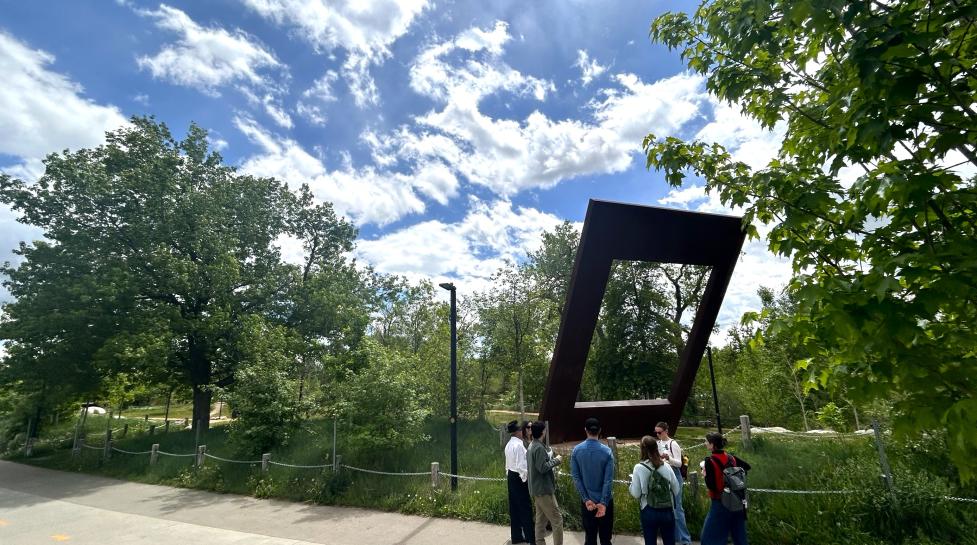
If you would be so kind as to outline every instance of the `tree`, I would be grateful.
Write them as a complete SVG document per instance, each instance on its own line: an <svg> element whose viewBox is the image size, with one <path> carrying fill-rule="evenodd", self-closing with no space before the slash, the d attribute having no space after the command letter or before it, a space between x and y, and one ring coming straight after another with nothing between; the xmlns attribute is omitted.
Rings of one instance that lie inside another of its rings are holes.
<svg viewBox="0 0 977 545"><path fill-rule="evenodd" d="M493 286L489 291L476 297L476 304L481 330L483 357L495 361L504 369L516 375L518 401L522 420L525 420L526 373L536 367L536 373L531 373L533 400L539 399L542 392L542 382L545 378L542 368L544 361L544 326L545 310L532 282L531 276L526 268L508 264L492 275Z"/></svg>
<svg viewBox="0 0 977 545"><path fill-rule="evenodd" d="M769 129L778 124L785 131L778 157L755 171L716 144L648 136L644 142L649 167L662 169L669 184L679 187L690 172L695 174L729 206L744 207L746 229L756 238L755 221L770 224L767 240L771 252L792 258L794 274L787 291L798 301L798 311L772 323L767 333L782 333L811 355L802 365L819 387L842 388L856 401L893 398L895 431L905 434L943 427L949 432L951 456L966 481L977 477L971 453L977 446L972 424L977 418L977 338L973 331L977 310L977 199L974 174L977 163L977 113L972 99L977 85L977 3L971 0L886 2L830 0L815 2L720 0L702 4L692 15L670 12L653 21L651 37L681 51L690 69L706 76L707 89Z"/></svg>
<svg viewBox="0 0 977 545"><path fill-rule="evenodd" d="M328 204L313 205L307 189L293 194L282 181L239 174L223 164L220 154L208 151L206 132L193 124L183 140L175 139L166 126L149 118L133 118L130 125L108 134L103 147L48 155L44 176L34 185L5 176L0 177L0 199L22 214L21 221L44 228L46 240L21 247L22 265L3 268L14 302L6 305L0 338L9 339L10 353L3 365L12 370L44 369L71 371L89 364L104 346L114 347L102 356L131 367L165 368L193 388L193 419L208 427L212 388L232 385L240 359L242 324L248 316L259 316L271 323L300 329L303 339L315 339L321 346L342 345L355 324L338 328L315 318L316 309L334 308L321 284L335 269L344 270L344 253L351 249L356 230L347 222L337 218ZM303 269L283 261L275 241L288 235L300 239L311 255ZM91 369L80 368L76 389L90 389Z"/></svg>

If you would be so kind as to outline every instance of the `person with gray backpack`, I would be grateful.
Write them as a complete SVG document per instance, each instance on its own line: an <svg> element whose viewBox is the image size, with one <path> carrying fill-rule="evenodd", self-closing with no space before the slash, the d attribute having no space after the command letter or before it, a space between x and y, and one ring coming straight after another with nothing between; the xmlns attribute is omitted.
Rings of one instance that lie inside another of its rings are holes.
<svg viewBox="0 0 977 545"><path fill-rule="evenodd" d="M733 545L747 545L746 518L748 504L746 478L747 473L751 468L749 463L724 451L726 440L721 434L713 432L706 435L705 439L711 455L704 460L702 467L711 502L711 506L704 523L700 539L702 545L726 545L728 536L732 536Z"/></svg>
<svg viewBox="0 0 977 545"><path fill-rule="evenodd" d="M639 500L640 519L645 545L655 545L660 533L663 545L675 545L675 524L674 503L681 490L679 483L673 471L662 460L656 440L650 436L643 436L640 443L641 460L633 469L629 491L634 498Z"/></svg>

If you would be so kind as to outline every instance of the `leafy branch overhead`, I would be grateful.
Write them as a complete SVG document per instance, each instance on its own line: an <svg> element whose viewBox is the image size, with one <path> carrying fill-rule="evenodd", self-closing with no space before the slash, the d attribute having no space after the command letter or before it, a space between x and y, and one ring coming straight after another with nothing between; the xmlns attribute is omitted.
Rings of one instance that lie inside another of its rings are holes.
<svg viewBox="0 0 977 545"><path fill-rule="evenodd" d="M650 136L643 141L648 167L663 170L669 185L680 186L690 175L700 179L730 207L741 207L750 236L760 236L756 226L764 223L769 250L792 260L794 275L787 289L797 304L797 312L776 318L765 333L784 333L811 358L803 363L816 386L843 389L850 398L866 402L883 397L894 398L897 431L946 428L952 456L964 479L977 479L977 468L970 453L977 447L972 425L977 419L977 260L977 108L972 100L977 87L976 2L963 0L879 2L719 0L701 5L693 14L667 13L652 22L651 38L680 51L690 70L705 75L707 89L766 127L785 131L779 154L764 168L753 170L716 144Z"/></svg>

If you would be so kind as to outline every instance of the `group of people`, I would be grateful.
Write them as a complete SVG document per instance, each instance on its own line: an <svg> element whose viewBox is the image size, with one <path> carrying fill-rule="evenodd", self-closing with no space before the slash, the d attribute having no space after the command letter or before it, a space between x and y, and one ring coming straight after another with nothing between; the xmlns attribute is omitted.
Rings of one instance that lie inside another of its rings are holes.
<svg viewBox="0 0 977 545"><path fill-rule="evenodd" d="M545 422L526 422L510 421L506 428L511 437L504 449L509 501L511 543L545 544L545 532L551 528L553 545L563 545L563 520L556 497L556 469L564 460L545 445ZM679 444L670 437L668 423L660 422L653 427L656 437L644 436L640 442L641 461L633 468L629 492L639 503L641 525L646 545L655 545L659 534L664 545L691 544L682 503L683 471L687 461ZM583 425L588 438L574 447L570 456L571 476L581 501L580 510L586 545L611 545L614 517L614 506L612 490L615 462L611 449L599 441L602 426L596 418L588 418ZM745 510L729 510L721 500L724 489L729 490L724 478L728 467L738 467L749 472L750 464L725 452L726 440L720 433L706 434L706 442L711 454L700 464L712 503L702 531L702 545L725 545L727 536L732 536L734 545L747 545Z"/></svg>

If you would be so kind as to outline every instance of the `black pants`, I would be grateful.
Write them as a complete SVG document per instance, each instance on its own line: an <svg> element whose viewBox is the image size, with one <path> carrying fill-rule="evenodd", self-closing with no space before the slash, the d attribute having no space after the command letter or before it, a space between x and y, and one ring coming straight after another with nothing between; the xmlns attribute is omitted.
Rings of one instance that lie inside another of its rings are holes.
<svg viewBox="0 0 977 545"><path fill-rule="evenodd" d="M596 518L597 511L588 511L585 504L581 502L581 517L585 535L585 540L584 545L597 545L599 536L600 545L611 545L614 517L614 510L613 501L610 501L606 507L606 512L603 518Z"/></svg>
<svg viewBox="0 0 977 545"><path fill-rule="evenodd" d="M512 543L524 542L531 544L535 543L533 510L528 489L528 483L522 481L517 472L507 471L507 478L511 539Z"/></svg>

